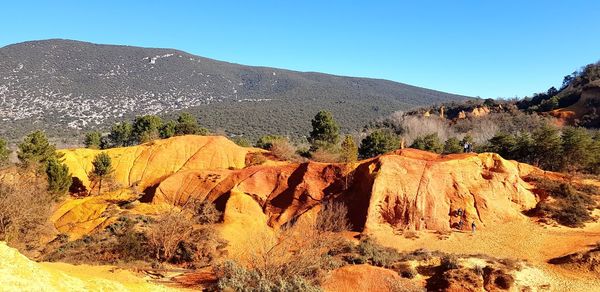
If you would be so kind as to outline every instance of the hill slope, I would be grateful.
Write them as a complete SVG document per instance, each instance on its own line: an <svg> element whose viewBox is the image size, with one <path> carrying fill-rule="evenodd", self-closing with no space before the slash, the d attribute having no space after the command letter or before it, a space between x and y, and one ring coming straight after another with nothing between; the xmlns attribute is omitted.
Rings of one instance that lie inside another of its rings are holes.
<svg viewBox="0 0 600 292"><path fill-rule="evenodd" d="M204 125L215 130L224 130L231 134L249 134L253 136L268 133L303 135L308 131L311 117L320 109L330 109L345 128L360 127L373 118L399 110L434 103L465 99L466 97L412 86L385 80L345 77L316 73L305 73L272 68L246 66L213 60L170 49L160 49L96 44L67 40L44 40L20 43L0 48L0 120L4 125L11 124L17 127L0 127L0 135L16 137L35 128L44 128L53 136L77 133L81 129L95 128L141 114L166 114L183 110L197 114Z"/></svg>

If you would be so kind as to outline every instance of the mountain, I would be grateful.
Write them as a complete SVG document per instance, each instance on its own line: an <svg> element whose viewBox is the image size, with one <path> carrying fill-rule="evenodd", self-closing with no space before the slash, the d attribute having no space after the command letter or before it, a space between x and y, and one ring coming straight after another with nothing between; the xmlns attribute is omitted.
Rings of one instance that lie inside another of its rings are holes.
<svg viewBox="0 0 600 292"><path fill-rule="evenodd" d="M34 129L45 129L51 137L66 137L79 134L84 130L105 128L115 122L146 114L158 114L164 117L171 117L184 110L198 116L203 126L232 135L246 135L253 138L259 135L273 133L295 136L305 135L310 127L310 120L321 108L332 111L344 130L357 129L373 119L396 111L429 104L467 99L468 97L426 89L386 80L346 77L310 72L299 72L274 68L247 66L219 61L193 55L178 50L95 44L69 40L52 39L14 44L0 48L0 135L10 138L17 138Z"/></svg>

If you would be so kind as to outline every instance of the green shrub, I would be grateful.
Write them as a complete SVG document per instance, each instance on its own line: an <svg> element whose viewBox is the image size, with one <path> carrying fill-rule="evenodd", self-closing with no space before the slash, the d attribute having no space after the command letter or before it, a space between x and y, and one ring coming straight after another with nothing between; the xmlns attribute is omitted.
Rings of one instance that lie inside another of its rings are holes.
<svg viewBox="0 0 600 292"><path fill-rule="evenodd" d="M433 133L422 137L417 137L411 145L410 147L412 148L429 151L437 153L442 153L444 149L444 145L441 142L439 138L437 133Z"/></svg>
<svg viewBox="0 0 600 292"><path fill-rule="evenodd" d="M260 273L259 270L248 269L240 265L233 261L229 260L220 264L215 267L215 272L219 280L217 284L218 289L222 291L260 292L283 291L304 291L313 292L322 291L319 287L313 284L307 279L297 276L286 277L280 275L271 280Z"/></svg>
<svg viewBox="0 0 600 292"><path fill-rule="evenodd" d="M443 153L448 154L456 153L460 153L463 152L463 148L460 142L461 141L454 137L452 137L445 141Z"/></svg>
<svg viewBox="0 0 600 292"><path fill-rule="evenodd" d="M288 140L285 137L276 135L266 135L261 137L257 140L257 141L255 145L256 147L261 148L266 150L270 150L273 145L274 142L277 141L284 140Z"/></svg>
<svg viewBox="0 0 600 292"><path fill-rule="evenodd" d="M400 140L396 134L389 130L379 129L372 132L366 137L362 141L359 149L359 153L362 158L368 158L383 154L397 149L400 147Z"/></svg>
<svg viewBox="0 0 600 292"><path fill-rule="evenodd" d="M379 245L375 240L369 237L365 237L367 238L362 239L357 247L358 253L363 256L373 265L383 267L389 267L395 262L399 260L401 256L395 249Z"/></svg>

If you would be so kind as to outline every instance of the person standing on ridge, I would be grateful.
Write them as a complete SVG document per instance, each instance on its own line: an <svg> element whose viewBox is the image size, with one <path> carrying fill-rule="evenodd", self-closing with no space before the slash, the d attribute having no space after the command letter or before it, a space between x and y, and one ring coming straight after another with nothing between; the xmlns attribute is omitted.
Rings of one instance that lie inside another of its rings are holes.
<svg viewBox="0 0 600 292"><path fill-rule="evenodd" d="M474 220L471 225L472 230L472 234L475 234L476 229L476 225Z"/></svg>

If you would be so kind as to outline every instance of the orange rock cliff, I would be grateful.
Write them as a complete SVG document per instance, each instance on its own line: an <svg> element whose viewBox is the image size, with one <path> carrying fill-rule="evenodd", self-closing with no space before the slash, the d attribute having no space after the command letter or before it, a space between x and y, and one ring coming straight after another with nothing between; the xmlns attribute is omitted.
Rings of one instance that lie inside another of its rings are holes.
<svg viewBox="0 0 600 292"><path fill-rule="evenodd" d="M240 147L224 137L182 136L131 147L102 150L80 149L61 150L65 155L65 162L82 188L89 189L91 184L87 174L92 169L91 162L97 153L104 151L112 157L115 170L114 176L119 190L66 201L58 208L52 219L58 230L75 236L79 236L105 226L117 218L122 202L132 202L136 205L128 211L155 215L168 208L180 207L190 200L208 200L215 203L224 213L226 224L251 224L235 220L254 220L252 228L278 227L318 209L322 203L331 200L343 201L347 204L352 225L358 231L409 229L449 230L463 221L465 230L474 222L478 228L485 228L491 225L523 218L522 211L535 207L537 198L529 184L522 179L527 173L541 170L512 161L507 161L495 153L442 155L411 149L403 149L374 158L348 164L332 164L312 162L301 163L268 161L262 165L246 166L247 157L265 150ZM455 215L459 209L465 211L463 216Z"/></svg>

